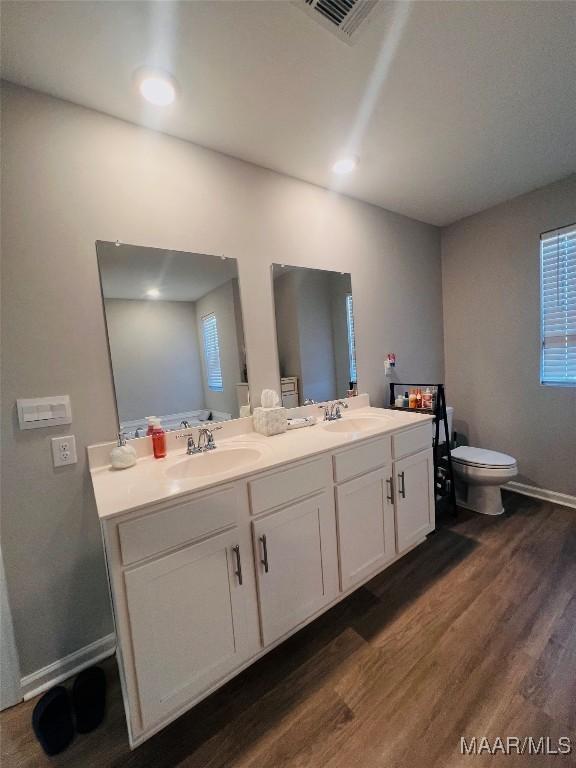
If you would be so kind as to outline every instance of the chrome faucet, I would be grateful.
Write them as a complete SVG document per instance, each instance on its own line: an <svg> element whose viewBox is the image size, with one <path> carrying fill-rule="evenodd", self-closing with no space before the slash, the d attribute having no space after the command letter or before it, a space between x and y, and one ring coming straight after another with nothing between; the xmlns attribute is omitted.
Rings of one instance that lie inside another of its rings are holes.
<svg viewBox="0 0 576 768"><path fill-rule="evenodd" d="M199 428L197 450L202 452L216 449L216 444L214 440L213 431L223 428L220 426L204 425Z"/></svg>
<svg viewBox="0 0 576 768"><path fill-rule="evenodd" d="M186 451L187 455L193 455L216 449L216 445L212 432L222 428L221 426L216 426L205 424L199 427L197 442L195 442L192 434L185 433L177 434L175 439L186 439L187 448Z"/></svg>
<svg viewBox="0 0 576 768"><path fill-rule="evenodd" d="M342 418L341 408L348 409L348 404L341 400L340 400L329 403L323 404L318 406L319 408L324 410L324 421L333 421Z"/></svg>

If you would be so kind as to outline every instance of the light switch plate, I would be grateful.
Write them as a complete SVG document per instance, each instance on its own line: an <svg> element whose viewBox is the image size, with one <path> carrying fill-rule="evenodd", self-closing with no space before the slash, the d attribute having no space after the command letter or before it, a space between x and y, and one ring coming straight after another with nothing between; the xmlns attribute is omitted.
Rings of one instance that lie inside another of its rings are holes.
<svg viewBox="0 0 576 768"><path fill-rule="evenodd" d="M53 462L54 467L58 467L77 463L77 458L75 436L73 435L66 436L62 436L51 439Z"/></svg>
<svg viewBox="0 0 576 768"><path fill-rule="evenodd" d="M72 422L72 418L70 398L68 395L39 398L23 399L17 399L17 407L20 430L46 427L69 424Z"/></svg>

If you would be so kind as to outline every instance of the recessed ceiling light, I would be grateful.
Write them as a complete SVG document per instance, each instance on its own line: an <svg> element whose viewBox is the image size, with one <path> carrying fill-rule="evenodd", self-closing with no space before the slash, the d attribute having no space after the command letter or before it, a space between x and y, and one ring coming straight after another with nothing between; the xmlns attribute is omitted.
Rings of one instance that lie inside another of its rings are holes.
<svg viewBox="0 0 576 768"><path fill-rule="evenodd" d="M155 288L150 288L150 289L146 291L146 296L153 299L157 298L161 295L159 289Z"/></svg>
<svg viewBox="0 0 576 768"><path fill-rule="evenodd" d="M353 171L357 167L358 163L358 158L351 156L347 156L349 157L344 157L336 161L332 167L332 171L336 174L341 175L347 174Z"/></svg>
<svg viewBox="0 0 576 768"><path fill-rule="evenodd" d="M151 103L158 106L166 106L172 103L175 99L176 91L173 83L168 76L157 74L148 74L141 79L139 85L139 89L142 96Z"/></svg>

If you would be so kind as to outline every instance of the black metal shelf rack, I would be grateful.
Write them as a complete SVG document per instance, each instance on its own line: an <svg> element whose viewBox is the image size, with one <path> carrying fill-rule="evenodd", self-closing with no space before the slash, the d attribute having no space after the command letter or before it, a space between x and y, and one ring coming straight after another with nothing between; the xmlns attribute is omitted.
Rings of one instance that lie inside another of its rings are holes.
<svg viewBox="0 0 576 768"><path fill-rule="evenodd" d="M414 412L433 415L434 419L433 451L436 507L442 499L449 499L452 514L456 515L457 511L453 469L451 457L449 428L447 416L445 392L443 384L419 383L408 383L390 382L390 409ZM408 389L417 389L429 388L433 390L436 396L434 408L426 408L412 409L408 407L395 406L396 394L396 388L403 392ZM440 422L444 424L444 443L440 442Z"/></svg>

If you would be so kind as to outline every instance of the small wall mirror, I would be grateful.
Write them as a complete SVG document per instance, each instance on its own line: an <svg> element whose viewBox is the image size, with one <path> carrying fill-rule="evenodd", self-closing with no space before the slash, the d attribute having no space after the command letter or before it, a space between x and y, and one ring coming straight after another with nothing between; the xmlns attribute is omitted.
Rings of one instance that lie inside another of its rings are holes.
<svg viewBox="0 0 576 768"><path fill-rule="evenodd" d="M318 402L344 397L357 378L351 274L274 264L272 270L282 398L284 407L295 407L311 400Z"/></svg>
<svg viewBox="0 0 576 768"><path fill-rule="evenodd" d="M241 406L248 403L248 384L243 326L239 290L237 261L230 258L98 241L96 245L117 406L119 429L132 438L146 433L148 416L160 417L163 428L170 430L211 420L220 421L239 417Z"/></svg>

